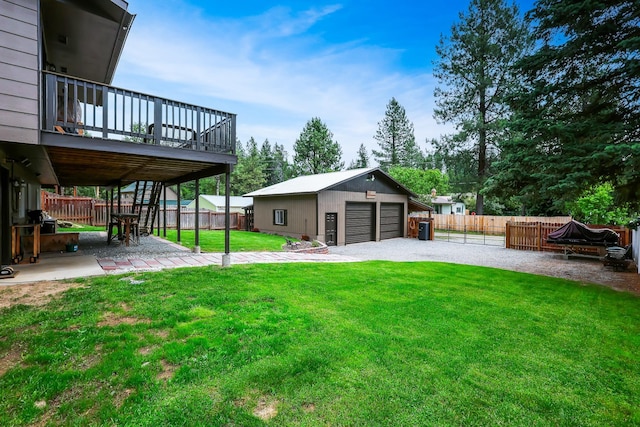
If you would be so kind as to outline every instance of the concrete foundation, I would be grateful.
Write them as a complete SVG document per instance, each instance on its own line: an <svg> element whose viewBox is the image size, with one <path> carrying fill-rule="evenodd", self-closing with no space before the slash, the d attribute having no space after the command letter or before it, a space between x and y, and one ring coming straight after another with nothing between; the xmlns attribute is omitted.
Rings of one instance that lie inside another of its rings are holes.
<svg viewBox="0 0 640 427"><path fill-rule="evenodd" d="M223 254L222 257L222 267L229 267L231 264L230 254Z"/></svg>

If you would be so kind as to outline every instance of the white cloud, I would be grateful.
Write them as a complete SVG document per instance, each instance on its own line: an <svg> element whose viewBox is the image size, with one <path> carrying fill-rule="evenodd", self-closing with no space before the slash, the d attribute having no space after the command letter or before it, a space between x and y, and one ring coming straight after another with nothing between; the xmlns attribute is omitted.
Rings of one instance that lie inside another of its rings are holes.
<svg viewBox="0 0 640 427"><path fill-rule="evenodd" d="M400 52L366 44L357 40L328 46L308 32L318 21L340 12L342 6L336 5L294 13L288 9L280 8L270 9L261 15L235 20L212 20L200 11L174 5L172 15L140 11L128 40L118 73L118 83L125 82L130 89L141 90L165 97L238 113L237 135L244 144L252 135L260 144L265 138L283 145L293 155L293 144L307 121L313 117L320 117L328 126L343 149L343 156L347 164L355 155L360 144L364 143L370 150L376 146L373 136L391 97L396 97L414 123L417 141L424 147L425 138L437 137L443 130L432 118L434 81L430 74L404 74L393 68Z"/></svg>

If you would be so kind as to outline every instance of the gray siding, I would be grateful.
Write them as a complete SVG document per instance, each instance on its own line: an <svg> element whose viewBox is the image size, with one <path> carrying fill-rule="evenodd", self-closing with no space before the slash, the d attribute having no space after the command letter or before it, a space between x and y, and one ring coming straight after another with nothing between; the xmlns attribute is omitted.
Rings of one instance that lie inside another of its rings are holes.
<svg viewBox="0 0 640 427"><path fill-rule="evenodd" d="M37 144L39 133L38 104L39 90L38 41L38 0L0 0L0 140L4 141Z"/></svg>
<svg viewBox="0 0 640 427"><path fill-rule="evenodd" d="M379 223L381 203L402 203L404 207L404 212L408 212L408 196L403 194L391 194L377 193L374 198L370 199L366 198L366 193L362 192L324 191L318 195L318 216L321 220L318 224L318 232L317 239L323 241L325 233L324 226L325 213L330 212L338 212L337 241L337 245L345 245L346 237L345 229L346 209L346 202L369 202L376 203L376 241L380 241L380 230ZM402 229L402 235L404 238L407 234L407 222L405 219Z"/></svg>
<svg viewBox="0 0 640 427"><path fill-rule="evenodd" d="M300 238L302 234L306 234L313 238L317 238L317 231L318 223L317 218L316 195L293 195L289 196L254 197L254 227L257 228L262 232L270 233ZM273 224L273 209L283 209L287 210L287 225L281 226Z"/></svg>

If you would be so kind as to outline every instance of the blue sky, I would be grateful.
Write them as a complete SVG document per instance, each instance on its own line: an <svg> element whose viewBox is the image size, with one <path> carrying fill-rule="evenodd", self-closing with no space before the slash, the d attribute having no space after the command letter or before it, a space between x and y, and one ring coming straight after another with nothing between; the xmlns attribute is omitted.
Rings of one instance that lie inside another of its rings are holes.
<svg viewBox="0 0 640 427"><path fill-rule="evenodd" d="M361 142L370 150L378 148L373 137L390 99L394 96L405 109L414 126L417 144L424 150L426 140L451 131L451 126L437 124L433 118L435 80L432 75L435 48L442 33L447 34L460 13L468 8L468 1L454 0L446 2L419 0L410 1L346 0L338 2L300 1L267 2L263 1L226 2L197 0L129 0L129 11L137 15L128 38L113 85L238 114L237 135L243 144L252 136L260 144L266 139L284 145L292 158L294 144L307 121L320 116L341 146L346 164L355 157ZM530 9L534 0L519 0L521 10Z"/></svg>

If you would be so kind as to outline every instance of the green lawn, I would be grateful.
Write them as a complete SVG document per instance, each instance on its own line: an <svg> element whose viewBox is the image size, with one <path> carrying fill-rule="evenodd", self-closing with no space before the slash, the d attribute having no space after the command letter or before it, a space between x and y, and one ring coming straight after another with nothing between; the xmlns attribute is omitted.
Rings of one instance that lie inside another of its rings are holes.
<svg viewBox="0 0 640 427"><path fill-rule="evenodd" d="M234 230L230 230L230 251L235 252L258 251L282 251L282 245L286 243L286 237L261 233ZM202 252L224 252L225 247L224 242L224 230L200 230L200 246ZM181 230L181 244L186 247L191 248L195 246L195 230ZM173 242L177 242L177 234L176 230L167 230L167 239Z"/></svg>
<svg viewBox="0 0 640 427"><path fill-rule="evenodd" d="M74 224L73 227L66 228L57 226L56 233L73 232L89 232L102 231L106 231L106 226L94 226L83 224Z"/></svg>
<svg viewBox="0 0 640 427"><path fill-rule="evenodd" d="M0 378L0 425L190 425L347 425L351 426L484 425L640 425L640 299L632 295L570 281L478 267L436 263L365 262L361 263L236 265L229 268L207 267L85 279L85 288L73 289L42 307L19 305L0 311L0 369L7 371Z"/></svg>
<svg viewBox="0 0 640 427"><path fill-rule="evenodd" d="M286 243L286 239L297 241L298 239L276 235L234 230L230 230L230 248L231 252L261 251L282 251L282 245ZM200 230L200 246L202 252L224 252L225 247L224 242L224 230ZM69 232L79 232L106 231L104 226L93 226L81 224L77 224L71 228L58 228L58 233ZM181 230L181 244L186 247L191 248L195 247L195 234L194 230ZM167 235L166 239L176 243L177 240L177 234L176 230L167 230ZM164 238L162 232L160 236Z"/></svg>

